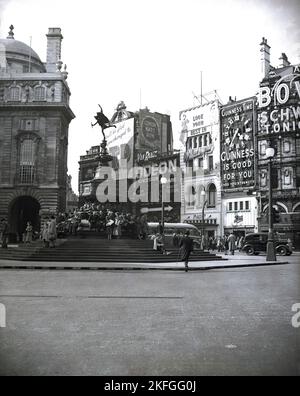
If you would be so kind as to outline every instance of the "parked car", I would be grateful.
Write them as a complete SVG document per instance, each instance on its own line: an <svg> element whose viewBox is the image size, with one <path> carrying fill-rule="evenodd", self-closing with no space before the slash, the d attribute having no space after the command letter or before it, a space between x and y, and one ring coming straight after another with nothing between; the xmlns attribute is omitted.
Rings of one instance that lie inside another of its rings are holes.
<svg viewBox="0 0 300 396"><path fill-rule="evenodd" d="M243 245L242 250L249 255L257 255L262 252L266 252L267 250L268 234L264 233L254 233L246 235ZM288 256L293 253L293 249L291 245L287 240L283 239L279 239L275 236L274 242L276 254L283 256Z"/></svg>

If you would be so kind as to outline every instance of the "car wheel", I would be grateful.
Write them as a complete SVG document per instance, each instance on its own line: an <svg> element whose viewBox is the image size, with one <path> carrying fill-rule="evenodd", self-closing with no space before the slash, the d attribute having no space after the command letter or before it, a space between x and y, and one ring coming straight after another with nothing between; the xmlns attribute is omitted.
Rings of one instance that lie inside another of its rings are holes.
<svg viewBox="0 0 300 396"><path fill-rule="evenodd" d="M281 256L286 256L287 254L287 249L284 247L280 247L277 249L277 253Z"/></svg>
<svg viewBox="0 0 300 396"><path fill-rule="evenodd" d="M255 253L254 248L250 246L248 246L245 250L246 254L249 255L254 255Z"/></svg>

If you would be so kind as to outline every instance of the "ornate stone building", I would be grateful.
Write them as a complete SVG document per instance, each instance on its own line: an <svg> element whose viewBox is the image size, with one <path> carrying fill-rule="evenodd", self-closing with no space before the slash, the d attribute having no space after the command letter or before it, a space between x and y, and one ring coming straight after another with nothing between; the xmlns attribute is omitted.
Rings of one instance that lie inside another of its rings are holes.
<svg viewBox="0 0 300 396"><path fill-rule="evenodd" d="M8 217L12 237L20 238L23 232L27 221L31 221L35 230L39 230L41 221L45 216L66 210L68 135L69 125L74 116L69 106L70 90L66 81L68 74L61 61L61 46L63 37L59 28L50 28L47 37L47 60L44 64L37 54L27 45L14 39L13 25L11 26L9 36L5 39L0 39L0 217Z"/></svg>
<svg viewBox="0 0 300 396"><path fill-rule="evenodd" d="M273 197L273 209L277 214L274 218L275 222L274 227L276 232L290 238L299 250L300 244L300 65L291 65L284 53L280 56L280 63L277 68L270 65L270 47L264 37L261 44L261 55L262 77L257 98L258 102L257 108L258 116L258 133L257 137L258 143L258 184L260 208L259 223L260 230L267 232L268 228L268 202L269 196L268 192L269 178L272 177ZM268 160L266 156L266 149L270 146L276 150L272 165L272 175L268 171Z"/></svg>
<svg viewBox="0 0 300 396"><path fill-rule="evenodd" d="M221 195L220 160L220 103L218 99L214 99L202 105L185 110L180 113L180 119L182 127L181 134L181 141L185 148L181 154L181 167L184 173L184 179L182 186L181 221L195 225L204 232L206 238L215 237L219 236L223 234L223 225Z"/></svg>

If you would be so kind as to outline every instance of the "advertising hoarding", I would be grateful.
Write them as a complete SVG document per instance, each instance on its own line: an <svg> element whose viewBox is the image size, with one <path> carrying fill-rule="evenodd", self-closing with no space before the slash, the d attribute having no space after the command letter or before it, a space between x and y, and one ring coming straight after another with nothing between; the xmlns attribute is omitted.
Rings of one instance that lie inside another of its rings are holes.
<svg viewBox="0 0 300 396"><path fill-rule="evenodd" d="M140 161L147 160L158 157L161 152L161 128L160 126L161 122L158 122L158 120L151 116L147 115L146 117L142 119L137 138L136 147L137 160Z"/></svg>
<svg viewBox="0 0 300 396"><path fill-rule="evenodd" d="M180 112L181 132L180 140L183 145L188 137L200 135L200 134L209 132L208 127L219 123L219 110L218 101L214 101L208 103L204 105L199 106L186 110Z"/></svg>
<svg viewBox="0 0 300 396"><path fill-rule="evenodd" d="M246 101L237 102L222 107L221 114L221 172L222 186L224 191L235 189L247 189L255 187L255 132L256 128L255 109L255 99L244 100Z"/></svg>
<svg viewBox="0 0 300 396"><path fill-rule="evenodd" d="M299 132L300 128L300 65L293 67L291 65L289 72L284 75L270 86L260 87L257 97L258 105L258 133L261 134L282 136L287 133L292 133Z"/></svg>
<svg viewBox="0 0 300 396"><path fill-rule="evenodd" d="M106 137L108 150L110 155L114 156L113 164L115 169L118 169L119 167L120 160L127 160L127 168L129 169L133 167L134 135L134 118L131 118L115 124L116 128L110 128L106 129Z"/></svg>

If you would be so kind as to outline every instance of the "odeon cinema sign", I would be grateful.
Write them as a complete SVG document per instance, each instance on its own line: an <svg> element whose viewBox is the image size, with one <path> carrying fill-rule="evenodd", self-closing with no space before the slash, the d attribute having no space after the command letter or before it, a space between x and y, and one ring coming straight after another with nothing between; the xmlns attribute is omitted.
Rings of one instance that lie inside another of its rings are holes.
<svg viewBox="0 0 300 396"><path fill-rule="evenodd" d="M300 65L293 68L291 66L291 73L281 77L274 85L263 87L260 88L257 96L258 112L258 132L261 134L282 134L292 132L300 132Z"/></svg>

